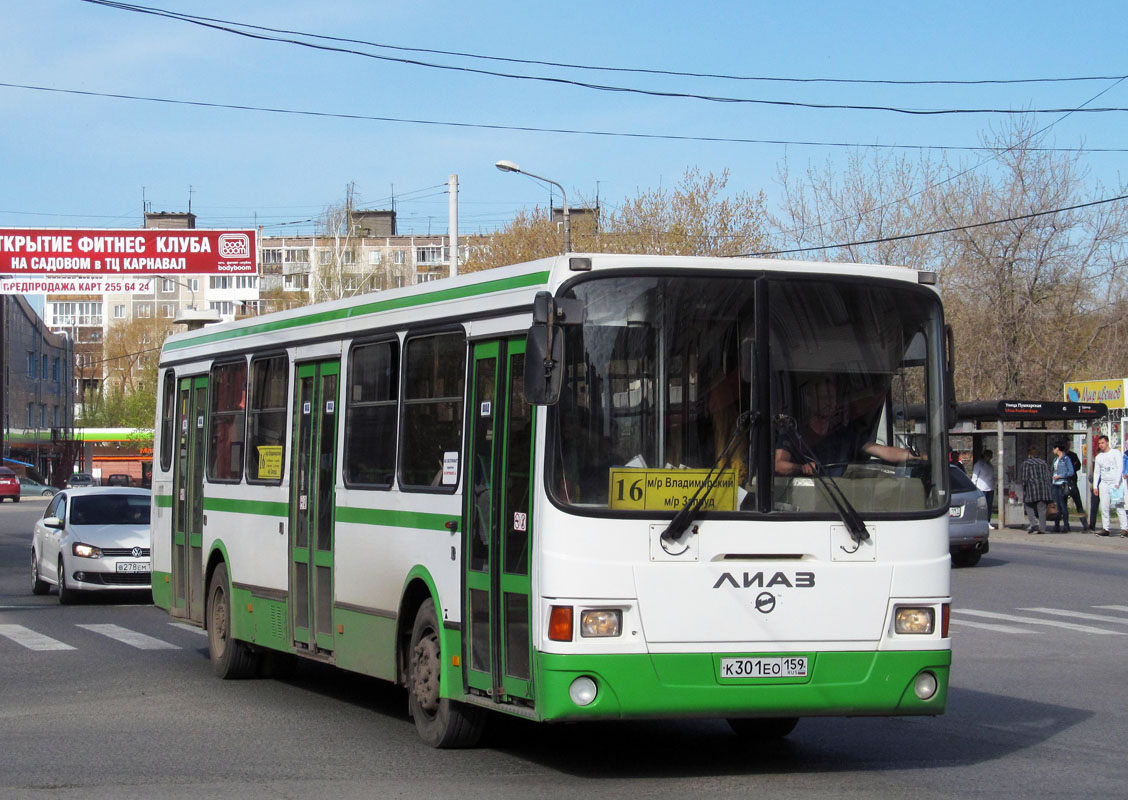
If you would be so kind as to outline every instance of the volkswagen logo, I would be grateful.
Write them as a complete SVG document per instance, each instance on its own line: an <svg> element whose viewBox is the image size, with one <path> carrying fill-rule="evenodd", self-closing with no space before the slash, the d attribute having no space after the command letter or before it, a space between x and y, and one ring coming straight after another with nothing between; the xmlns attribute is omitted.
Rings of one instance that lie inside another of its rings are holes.
<svg viewBox="0 0 1128 800"><path fill-rule="evenodd" d="M771 613L774 609L776 604L776 598L771 592L761 592L754 600L756 610L765 614Z"/></svg>
<svg viewBox="0 0 1128 800"><path fill-rule="evenodd" d="M132 558L139 558L142 556L143 552L142 548L138 547L134 547L131 552Z"/></svg>

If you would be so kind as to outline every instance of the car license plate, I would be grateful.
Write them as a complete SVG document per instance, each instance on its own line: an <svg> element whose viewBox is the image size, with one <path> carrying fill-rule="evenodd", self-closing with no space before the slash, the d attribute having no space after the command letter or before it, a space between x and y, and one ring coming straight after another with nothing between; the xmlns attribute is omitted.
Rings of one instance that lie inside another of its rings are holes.
<svg viewBox="0 0 1128 800"><path fill-rule="evenodd" d="M964 505L959 505L957 506L950 506L949 511L949 518L962 518L964 513Z"/></svg>
<svg viewBox="0 0 1128 800"><path fill-rule="evenodd" d="M151 570L150 562L119 562L116 566L116 571L120 573L149 573Z"/></svg>
<svg viewBox="0 0 1128 800"><path fill-rule="evenodd" d="M777 657L721 658L719 670L721 678L761 678L804 677L808 675L808 658L804 656L794 656L790 657Z"/></svg>

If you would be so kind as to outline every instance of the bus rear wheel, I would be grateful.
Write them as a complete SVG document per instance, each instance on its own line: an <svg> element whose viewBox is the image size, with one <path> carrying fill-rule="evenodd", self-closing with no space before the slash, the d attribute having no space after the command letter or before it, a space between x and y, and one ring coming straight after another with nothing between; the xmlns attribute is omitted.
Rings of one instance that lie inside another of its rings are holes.
<svg viewBox="0 0 1128 800"><path fill-rule="evenodd" d="M737 736L748 740L764 742L782 739L792 732L800 720L796 717L784 717L782 718L736 718L727 720L730 727Z"/></svg>
<svg viewBox="0 0 1128 800"><path fill-rule="evenodd" d="M206 616L210 659L215 674L224 679L239 679L255 676L258 657L252 652L247 644L231 637L231 607L226 566L221 563L215 568L208 586Z"/></svg>
<svg viewBox="0 0 1128 800"><path fill-rule="evenodd" d="M419 736L429 745L436 748L452 748L473 747L480 739L485 725L485 716L482 710L440 696L440 680L442 661L440 630L433 600L428 598L419 608L414 622L407 659L407 685L409 712L413 718Z"/></svg>

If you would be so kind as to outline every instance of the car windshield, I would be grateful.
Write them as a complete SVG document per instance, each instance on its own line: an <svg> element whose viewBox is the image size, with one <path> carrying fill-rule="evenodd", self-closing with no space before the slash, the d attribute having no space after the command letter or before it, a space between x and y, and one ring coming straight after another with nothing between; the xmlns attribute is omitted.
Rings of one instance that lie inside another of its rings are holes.
<svg viewBox="0 0 1128 800"><path fill-rule="evenodd" d="M940 386L943 323L935 294L913 284L770 274L759 276L617 276L583 279L563 294L583 303L582 323L566 327L565 368L561 400L553 409L553 453L547 485L558 504L633 512L674 512L707 480L713 485L702 511L837 515L822 478L830 478L860 513L897 515L932 512L946 506Z"/></svg>
<svg viewBox="0 0 1128 800"><path fill-rule="evenodd" d="M148 525L150 521L150 499L147 495L105 494L72 497L70 508L70 521L72 525Z"/></svg>

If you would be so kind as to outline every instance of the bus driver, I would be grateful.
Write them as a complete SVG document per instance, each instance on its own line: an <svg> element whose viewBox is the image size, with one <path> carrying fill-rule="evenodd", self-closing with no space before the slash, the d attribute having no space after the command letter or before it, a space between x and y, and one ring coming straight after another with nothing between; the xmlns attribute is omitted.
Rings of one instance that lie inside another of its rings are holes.
<svg viewBox="0 0 1128 800"><path fill-rule="evenodd" d="M871 438L870 432L847 423L838 402L837 382L830 376L817 380L812 389L812 410L806 422L797 429L785 430L780 436L775 453L775 472L779 475L815 475L820 464L829 474L840 474L846 464L856 461L861 454L890 463L902 463L918 457L906 449L878 443Z"/></svg>

